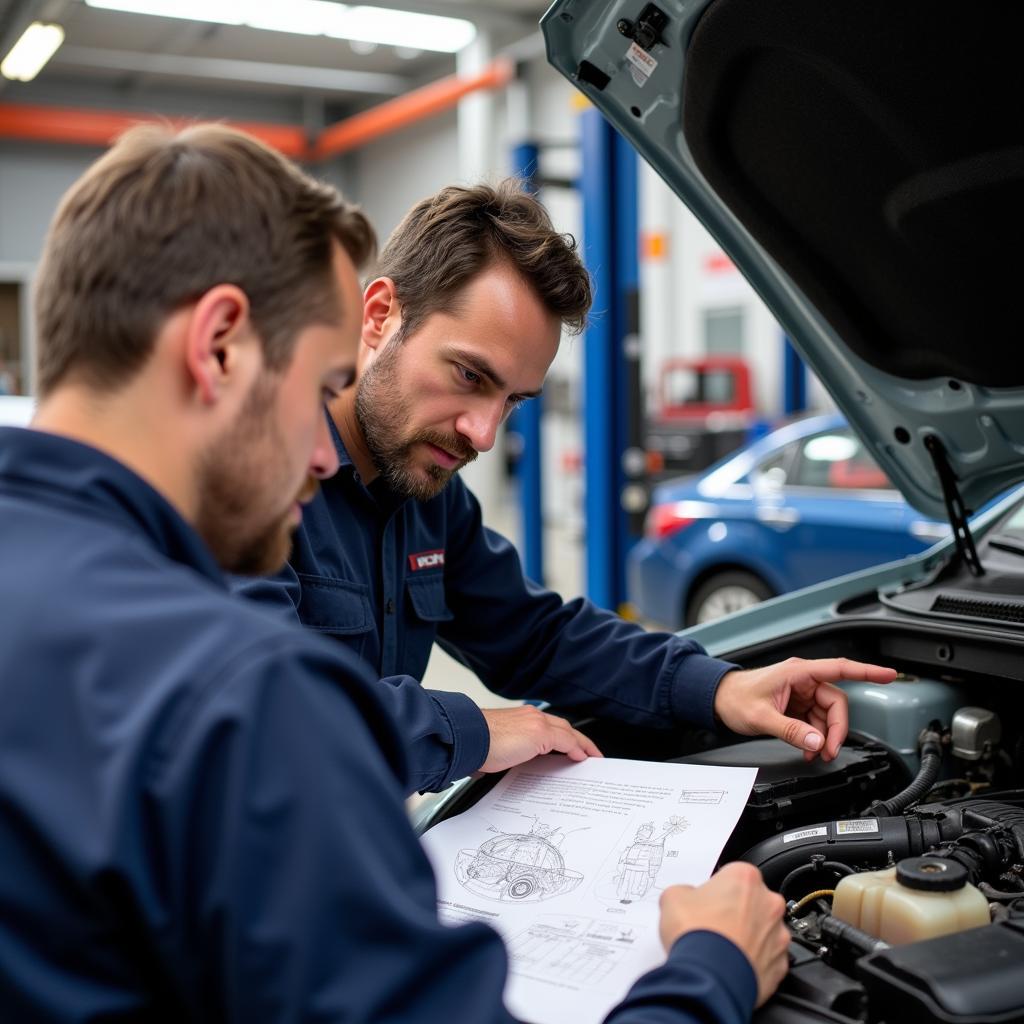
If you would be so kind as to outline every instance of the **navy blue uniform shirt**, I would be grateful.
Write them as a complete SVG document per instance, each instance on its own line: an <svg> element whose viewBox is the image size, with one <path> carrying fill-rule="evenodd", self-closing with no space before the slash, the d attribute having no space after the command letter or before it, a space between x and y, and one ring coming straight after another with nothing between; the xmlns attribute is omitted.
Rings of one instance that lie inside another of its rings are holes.
<svg viewBox="0 0 1024 1024"><path fill-rule="evenodd" d="M229 595L208 550L169 504L130 470L95 450L55 435L0 428L0 1021L22 1024L89 1022L345 1022L349 1024L511 1024L501 999L507 960L498 934L479 922L449 928L438 923L433 875L405 817L401 796L407 775L402 742L379 696L380 686L349 653ZM617 1024L737 1023L748 1018L756 987L750 964L734 945L715 933L697 932L678 940L664 966L642 978L609 1019Z"/></svg>
<svg viewBox="0 0 1024 1024"><path fill-rule="evenodd" d="M509 698L543 699L559 712L613 718L648 727L668 728L683 722L713 728L713 703L718 682L734 665L708 657L695 642L664 633L649 633L582 598L567 601L525 578L516 549L506 539L483 525L478 502L457 475L437 497L427 501L397 499L380 479L364 487L333 423L330 423L342 467L305 510L288 568L272 580L235 580L239 591L338 641L369 662L383 680L383 692L409 738L411 788L434 791L478 769L488 755L489 733L481 712L466 695L424 690L420 685L434 641L475 672L491 691Z"/></svg>

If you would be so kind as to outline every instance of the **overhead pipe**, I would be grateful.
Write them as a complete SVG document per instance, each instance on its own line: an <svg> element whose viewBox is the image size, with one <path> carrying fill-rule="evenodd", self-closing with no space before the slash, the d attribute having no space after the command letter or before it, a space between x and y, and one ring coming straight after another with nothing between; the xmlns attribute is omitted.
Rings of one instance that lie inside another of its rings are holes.
<svg viewBox="0 0 1024 1024"><path fill-rule="evenodd" d="M106 148L123 132L139 123L159 123L181 128L193 123L195 119L163 117L79 108L65 108L0 103L0 137L26 140L85 145ZM308 154L307 138L302 128L268 123L232 122L235 126L245 131L286 155L296 159L305 159Z"/></svg>
<svg viewBox="0 0 1024 1024"><path fill-rule="evenodd" d="M497 58L477 74L469 76L450 76L378 105L328 127L322 132L312 148L312 159L322 160L344 153L385 135L454 107L462 98L477 91L503 88L515 77L515 65L508 58Z"/></svg>
<svg viewBox="0 0 1024 1024"><path fill-rule="evenodd" d="M302 127L259 122L231 122L237 127L248 132L289 157L304 161L326 160L453 107L466 95L482 90L503 88L515 77L515 64L503 56L494 60L479 73L471 76L450 76L388 101L327 127L310 146ZM183 128L195 119L136 114L80 108L66 108L0 103L0 138L107 147L124 131L139 123L160 123Z"/></svg>

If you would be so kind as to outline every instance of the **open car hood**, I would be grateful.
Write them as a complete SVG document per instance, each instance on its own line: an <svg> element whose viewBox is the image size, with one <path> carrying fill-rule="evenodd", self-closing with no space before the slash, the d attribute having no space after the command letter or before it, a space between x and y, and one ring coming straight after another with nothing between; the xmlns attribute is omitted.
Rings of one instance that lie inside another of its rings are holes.
<svg viewBox="0 0 1024 1024"><path fill-rule="evenodd" d="M975 509L1024 477L1024 330L1017 292L1024 266L1024 148L1022 144L1024 67L1019 54L1024 5L1000 0L975 0L974 4L880 0L657 0L557 0L541 21L551 63L580 88L689 206L751 282L905 498L925 515L947 517L936 459L945 460L967 509Z"/></svg>

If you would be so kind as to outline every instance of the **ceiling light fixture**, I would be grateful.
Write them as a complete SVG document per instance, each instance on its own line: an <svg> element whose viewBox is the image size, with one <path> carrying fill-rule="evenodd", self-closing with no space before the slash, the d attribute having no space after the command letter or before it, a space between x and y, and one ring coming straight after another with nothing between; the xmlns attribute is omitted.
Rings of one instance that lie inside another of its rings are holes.
<svg viewBox="0 0 1024 1024"><path fill-rule="evenodd" d="M35 78L64 40L64 30L60 25L33 22L27 28L0 64L0 74L9 79L27 82Z"/></svg>
<svg viewBox="0 0 1024 1024"><path fill-rule="evenodd" d="M231 25L239 25L266 30L328 37L439 52L455 52L472 42L476 35L476 28L471 21L373 6L353 6L322 0L85 0L87 5L94 8Z"/></svg>

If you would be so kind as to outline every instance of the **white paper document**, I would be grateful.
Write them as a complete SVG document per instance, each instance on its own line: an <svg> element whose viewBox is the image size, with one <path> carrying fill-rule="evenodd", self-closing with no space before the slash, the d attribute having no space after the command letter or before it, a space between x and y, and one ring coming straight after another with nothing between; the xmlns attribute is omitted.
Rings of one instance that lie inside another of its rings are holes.
<svg viewBox="0 0 1024 1024"><path fill-rule="evenodd" d="M665 961L658 935L660 891L671 884L706 882L747 801L757 769L591 758L579 764L551 755L513 769L475 807L430 829L422 840L438 879L440 918L450 924L483 919L501 933L509 953L510 973L504 999L513 1015L530 1024L598 1024L639 976Z"/></svg>

